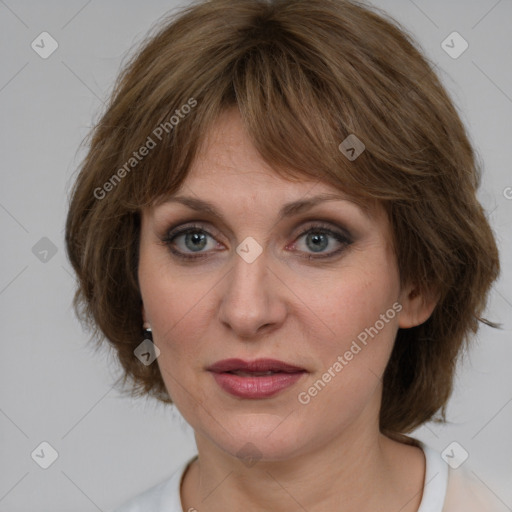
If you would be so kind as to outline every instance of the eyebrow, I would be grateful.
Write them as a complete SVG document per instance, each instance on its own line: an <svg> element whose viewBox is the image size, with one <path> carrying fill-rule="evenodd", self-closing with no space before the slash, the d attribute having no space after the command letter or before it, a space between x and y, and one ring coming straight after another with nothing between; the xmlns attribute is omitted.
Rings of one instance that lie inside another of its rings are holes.
<svg viewBox="0 0 512 512"><path fill-rule="evenodd" d="M286 204L279 210L278 221L308 211L317 205L327 201L347 201L355 204L362 209L365 214L369 217L369 211L365 206L347 197L329 193L324 193L311 198L298 200ZM174 202L182 204L196 211L206 213L212 216L221 219L222 215L212 203L205 201L201 199L187 196L174 196L166 199L165 203Z"/></svg>

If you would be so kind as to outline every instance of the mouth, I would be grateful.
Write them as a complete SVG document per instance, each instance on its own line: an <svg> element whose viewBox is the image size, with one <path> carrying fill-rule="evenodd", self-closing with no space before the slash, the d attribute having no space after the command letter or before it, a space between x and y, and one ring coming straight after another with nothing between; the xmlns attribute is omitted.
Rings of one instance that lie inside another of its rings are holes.
<svg viewBox="0 0 512 512"><path fill-rule="evenodd" d="M259 399L271 397L296 383L307 371L303 368L273 359L260 359L250 362L239 359L228 359L216 363L206 369L212 373L215 380L221 389L233 396L246 399Z"/></svg>
<svg viewBox="0 0 512 512"><path fill-rule="evenodd" d="M245 377L258 377L270 375L274 375L278 373L295 373L293 372L279 372L275 371L259 372L253 372L238 370L235 371L221 372L240 376Z"/></svg>
<svg viewBox="0 0 512 512"><path fill-rule="evenodd" d="M245 361L241 359L229 359L218 361L206 369L216 373L231 373L246 376L258 376L267 375L275 373L289 373L306 372L304 368L279 360L265 358L267 359L259 359L252 361Z"/></svg>

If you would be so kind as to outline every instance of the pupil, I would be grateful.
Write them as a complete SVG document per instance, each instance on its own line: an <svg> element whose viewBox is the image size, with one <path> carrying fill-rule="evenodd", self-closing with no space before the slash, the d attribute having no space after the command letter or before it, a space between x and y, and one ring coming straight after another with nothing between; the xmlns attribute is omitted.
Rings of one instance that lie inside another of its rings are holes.
<svg viewBox="0 0 512 512"><path fill-rule="evenodd" d="M325 235L321 234L313 234L308 237L309 240L313 242L312 250L316 252L320 252L321 250L325 249L328 244Z"/></svg>
<svg viewBox="0 0 512 512"><path fill-rule="evenodd" d="M204 248L206 244L206 238L205 234L200 234L196 233L190 234L190 233L186 235L186 242L187 248L193 250L191 251L196 251L200 250ZM192 244L187 244L192 240Z"/></svg>

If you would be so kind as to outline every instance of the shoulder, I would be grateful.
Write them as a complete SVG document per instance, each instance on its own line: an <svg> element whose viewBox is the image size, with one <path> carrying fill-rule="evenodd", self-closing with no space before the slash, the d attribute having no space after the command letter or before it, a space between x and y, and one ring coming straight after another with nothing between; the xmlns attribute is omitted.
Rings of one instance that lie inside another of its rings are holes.
<svg viewBox="0 0 512 512"><path fill-rule="evenodd" d="M188 467L197 456L195 456L181 464L169 477L130 499L111 512L182 512L180 493L180 487L182 478Z"/></svg>
<svg viewBox="0 0 512 512"><path fill-rule="evenodd" d="M439 452L430 446L418 441L418 445L422 448L426 459L426 471L422 505L417 512L511 512L478 476L472 469L471 464L466 463L455 469L447 464Z"/></svg>
<svg viewBox="0 0 512 512"><path fill-rule="evenodd" d="M510 510L478 476L472 469L470 464L466 463L455 469L446 463L440 452L420 441L416 440L419 446L423 449L426 460L426 467L422 502L417 512L510 512Z"/></svg>
<svg viewBox="0 0 512 512"><path fill-rule="evenodd" d="M173 477L170 477L139 494L124 503L112 512L141 512L145 511L150 512L160 512L162 500L164 496L168 496L170 491L172 493L172 483Z"/></svg>
<svg viewBox="0 0 512 512"><path fill-rule="evenodd" d="M510 511L494 494L475 474L469 467L454 469L449 468L447 490L445 504L443 508L443 512L505 512Z"/></svg>

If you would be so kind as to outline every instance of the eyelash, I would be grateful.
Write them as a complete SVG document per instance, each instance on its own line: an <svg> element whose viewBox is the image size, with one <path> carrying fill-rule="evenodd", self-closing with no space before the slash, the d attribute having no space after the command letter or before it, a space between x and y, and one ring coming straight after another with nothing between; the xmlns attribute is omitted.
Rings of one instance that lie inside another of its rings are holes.
<svg viewBox="0 0 512 512"><path fill-rule="evenodd" d="M341 232L335 231L329 226L320 223L316 223L308 226L298 234L297 240L310 233L315 233L326 234L330 236L340 243L342 247L323 256L314 256L310 255L301 257L309 260L328 259L338 255L347 247L353 243L350 237ZM212 235L201 226L195 224L186 226L176 231L170 230L167 235L162 238L162 243L167 246L174 255L183 260L189 261L207 258L209 253L202 253L195 255L186 254L176 250L172 246L176 238L182 235L193 233L201 232L214 239Z"/></svg>

